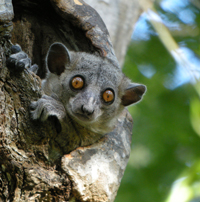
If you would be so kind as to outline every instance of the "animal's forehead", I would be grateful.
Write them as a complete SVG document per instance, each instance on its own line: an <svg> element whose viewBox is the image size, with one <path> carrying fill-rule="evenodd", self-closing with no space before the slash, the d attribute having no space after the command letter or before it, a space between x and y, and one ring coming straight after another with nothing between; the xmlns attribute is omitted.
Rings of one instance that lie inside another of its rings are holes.
<svg viewBox="0 0 200 202"><path fill-rule="evenodd" d="M93 58L93 60L85 58L81 58L77 64L76 65L75 69L81 73L91 75L97 79L98 79L99 82L104 82L108 81L113 83L114 85L118 85L118 84L121 80L123 74L122 74L121 70L117 68L108 61L101 59L97 58Z"/></svg>

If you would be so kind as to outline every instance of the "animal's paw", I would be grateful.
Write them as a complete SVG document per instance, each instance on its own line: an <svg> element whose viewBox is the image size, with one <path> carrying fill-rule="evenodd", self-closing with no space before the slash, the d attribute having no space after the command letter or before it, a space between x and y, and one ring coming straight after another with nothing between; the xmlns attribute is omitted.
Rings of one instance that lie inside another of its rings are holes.
<svg viewBox="0 0 200 202"><path fill-rule="evenodd" d="M31 66L31 60L26 53L22 51L21 47L18 45L13 45L11 48L11 55L7 59L6 63L8 68L12 71L17 73L21 73L25 68L29 68L29 70L35 72L33 73L37 73L38 69L38 66L35 64Z"/></svg>
<svg viewBox="0 0 200 202"><path fill-rule="evenodd" d="M56 119L60 120L59 121L63 119L65 116L66 115L64 106L60 102L49 96L45 95L43 95L42 98L41 98L37 101L32 102L30 106L30 111L32 119L36 120L38 119L42 121L46 121L48 118L53 116L58 118Z"/></svg>

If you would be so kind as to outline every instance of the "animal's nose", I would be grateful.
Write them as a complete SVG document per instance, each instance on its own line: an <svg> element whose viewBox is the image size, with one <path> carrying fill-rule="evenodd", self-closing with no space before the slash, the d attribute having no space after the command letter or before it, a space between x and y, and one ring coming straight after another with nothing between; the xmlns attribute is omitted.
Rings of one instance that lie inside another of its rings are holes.
<svg viewBox="0 0 200 202"><path fill-rule="evenodd" d="M81 109L83 114L84 114L88 116L92 115L94 112L94 108L86 105L82 105Z"/></svg>

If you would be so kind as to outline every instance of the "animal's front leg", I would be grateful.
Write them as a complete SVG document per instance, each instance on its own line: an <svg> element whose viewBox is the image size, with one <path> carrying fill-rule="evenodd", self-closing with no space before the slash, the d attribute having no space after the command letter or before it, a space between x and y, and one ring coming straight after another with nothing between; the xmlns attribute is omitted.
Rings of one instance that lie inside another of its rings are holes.
<svg viewBox="0 0 200 202"><path fill-rule="evenodd" d="M34 64L35 65L31 65L31 60L28 56L24 51L22 51L21 47L17 44L18 45L13 45L11 48L11 54L7 59L7 65L11 71L16 72L14 73L19 73L23 71L26 68L31 71L37 74L38 69L38 65Z"/></svg>
<svg viewBox="0 0 200 202"><path fill-rule="evenodd" d="M33 120L38 120L45 121L49 118L54 119L54 120L58 134L62 129L61 127L61 123L62 123L64 118L66 115L65 109L62 103L55 99L50 96L44 95L40 98L40 99L31 103L30 108L31 112L31 116Z"/></svg>

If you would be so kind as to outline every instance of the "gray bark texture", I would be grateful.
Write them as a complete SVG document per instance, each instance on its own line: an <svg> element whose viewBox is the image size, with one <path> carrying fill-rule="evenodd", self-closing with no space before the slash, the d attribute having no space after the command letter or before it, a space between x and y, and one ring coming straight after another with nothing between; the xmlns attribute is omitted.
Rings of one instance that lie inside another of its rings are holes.
<svg viewBox="0 0 200 202"><path fill-rule="evenodd" d="M50 45L54 42L58 41L64 43L70 50L79 51L85 51L107 57L119 65L117 60L105 25L96 11L82 0L0 0L0 202L15 201L13 202L34 201L75 201L80 202L85 201L97 202L114 201L118 189L130 154L130 148L132 128L132 119L127 110L123 112L118 120L115 130L108 134L93 145L89 145L86 147L80 147L68 154L64 153L55 140L57 136L57 132L51 119L43 123L36 121L32 121L30 117L29 106L31 102L39 99L42 95L40 78L44 78L45 74L44 62L47 51ZM6 65L6 58L10 53L11 42L20 44L23 50L27 53L34 63L39 64L40 70L38 76L26 69L20 73L16 71L10 71Z"/></svg>

